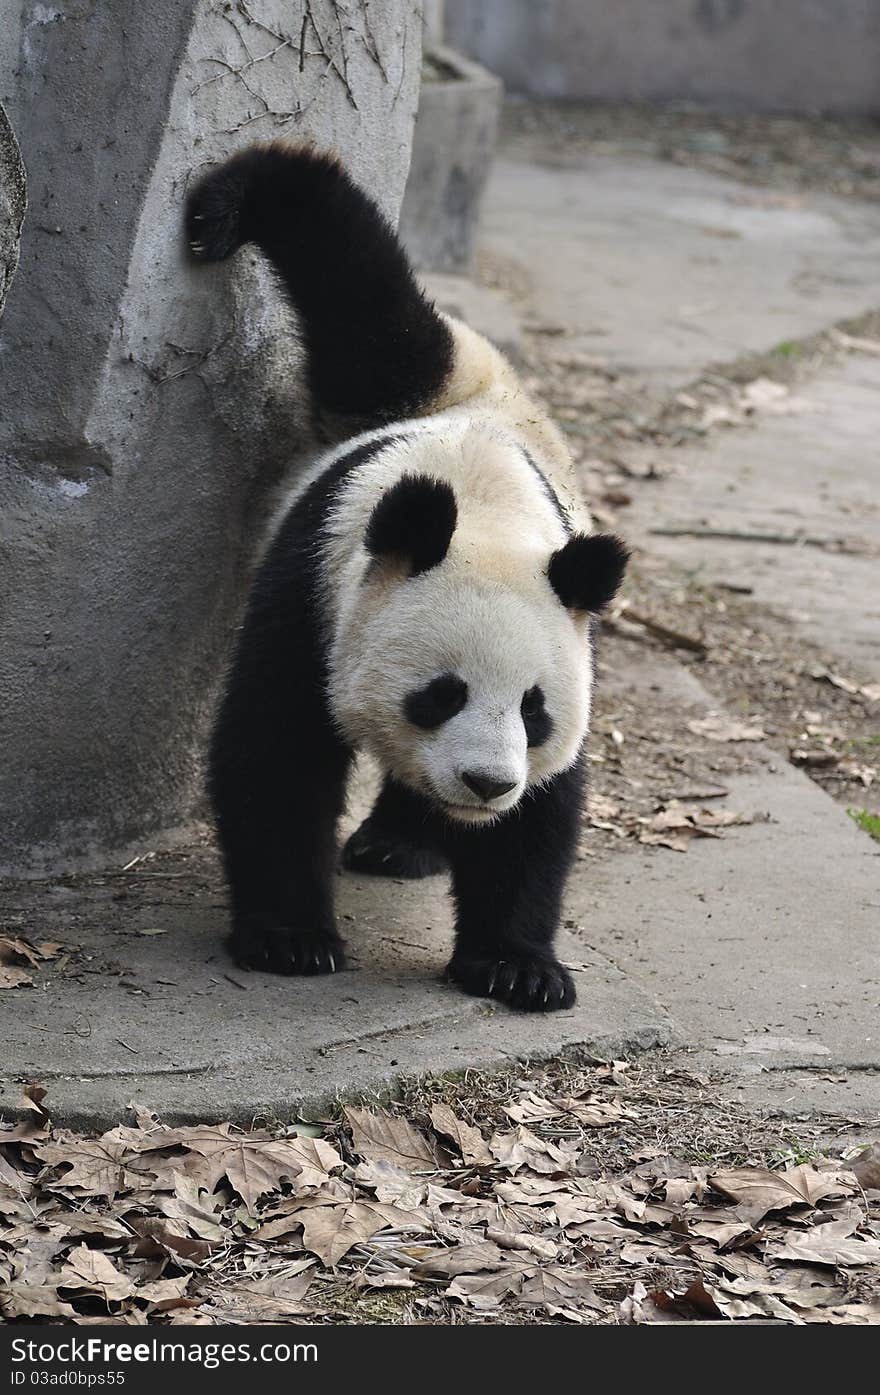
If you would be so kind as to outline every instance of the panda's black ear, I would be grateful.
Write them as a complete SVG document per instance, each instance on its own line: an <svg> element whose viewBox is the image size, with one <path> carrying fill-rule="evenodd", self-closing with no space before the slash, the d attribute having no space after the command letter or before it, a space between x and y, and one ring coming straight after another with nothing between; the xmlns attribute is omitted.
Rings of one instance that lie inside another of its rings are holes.
<svg viewBox="0 0 880 1395"><path fill-rule="evenodd" d="M570 610L596 613L602 610L614 597L622 581L629 554L628 549L618 537L610 534L574 534L564 546L552 555L547 574L553 588L563 605Z"/></svg>
<svg viewBox="0 0 880 1395"><path fill-rule="evenodd" d="M382 497L374 508L368 523L365 538L366 550L374 557L399 561L411 577L437 566L445 557L457 523L457 507L454 492L448 483L423 475L408 474L401 477Z"/></svg>

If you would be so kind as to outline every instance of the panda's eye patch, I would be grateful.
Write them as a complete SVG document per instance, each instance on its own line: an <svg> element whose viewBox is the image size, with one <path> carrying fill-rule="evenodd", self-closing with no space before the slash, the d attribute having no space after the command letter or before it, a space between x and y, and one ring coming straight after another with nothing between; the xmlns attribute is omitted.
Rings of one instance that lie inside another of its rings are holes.
<svg viewBox="0 0 880 1395"><path fill-rule="evenodd" d="M404 702L405 714L410 722L425 730L435 729L459 713L466 704L468 691L466 683L454 674L445 674L434 679L423 688L408 694Z"/></svg>
<svg viewBox="0 0 880 1395"><path fill-rule="evenodd" d="M552 721L546 710L544 694L540 686L536 685L524 693L521 705L521 714L527 737L527 746L534 747L543 744L548 738L552 730Z"/></svg>

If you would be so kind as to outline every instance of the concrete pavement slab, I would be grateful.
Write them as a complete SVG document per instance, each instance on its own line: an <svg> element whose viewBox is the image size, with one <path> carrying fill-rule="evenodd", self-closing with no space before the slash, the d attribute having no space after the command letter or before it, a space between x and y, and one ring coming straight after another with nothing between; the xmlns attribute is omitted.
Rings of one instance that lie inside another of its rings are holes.
<svg viewBox="0 0 880 1395"><path fill-rule="evenodd" d="M726 829L723 837L694 840L686 855L627 842L611 857L595 860L589 886L579 879L573 891L572 911L583 943L607 955L667 1010L693 1061L742 1083L756 1103L782 1105L794 1112L820 1106L880 1117L880 849L821 788L764 744L750 743L746 770L725 776L725 808L755 817L751 825ZM670 733L718 707L690 671L683 682L681 665L659 654L646 663L635 651L606 677L606 698L650 683L657 690L660 709L670 714Z"/></svg>
<svg viewBox="0 0 880 1395"><path fill-rule="evenodd" d="M483 1000L469 998L439 981L451 944L451 920L444 877L416 884L339 875L340 925L348 941L350 969L333 977L287 979L239 971L221 945L226 913L215 859L208 852L161 857L128 876L83 878L68 885L5 884L0 915L8 931L77 947L34 973L37 985L1 994L3 1048L0 1060L0 1113L14 1109L22 1081L37 1080L48 1088L55 1120L83 1127L106 1127L119 1119L132 1098L170 1120L231 1119L244 1124L260 1113L288 1119L300 1108L318 1109L338 1094L373 1088L419 1072L499 1065L517 1058L542 1057L576 1044L603 1058L666 1043L673 1037L668 1016L613 963L566 932L559 943L563 959L575 970L580 1000L575 1010L544 1016L514 1014Z"/></svg>
<svg viewBox="0 0 880 1395"><path fill-rule="evenodd" d="M804 337L841 318L858 314L875 301L880 250L880 206L816 194L774 195L701 170L636 158L593 158L554 166L501 158L495 164L486 195L481 248L515 267L538 316L566 328L576 349L597 354L613 366L643 372L659 382L683 382L698 374L708 363L768 349L783 340Z"/></svg>
<svg viewBox="0 0 880 1395"><path fill-rule="evenodd" d="M880 375L880 357L856 354L826 367L782 401L781 414L759 413L749 425L716 431L703 445L676 453L673 472L646 493L636 495L625 519L628 536L654 554L678 565L696 582L748 584L758 602L788 613L797 629L868 679L880 677ZM827 546L763 544L747 539L661 535L653 529L690 526L827 539Z"/></svg>

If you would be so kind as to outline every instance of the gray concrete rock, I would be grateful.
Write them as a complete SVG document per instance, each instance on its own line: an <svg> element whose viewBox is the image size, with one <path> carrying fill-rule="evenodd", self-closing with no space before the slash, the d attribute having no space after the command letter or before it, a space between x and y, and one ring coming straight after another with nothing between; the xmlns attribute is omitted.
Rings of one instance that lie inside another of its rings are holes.
<svg viewBox="0 0 880 1395"><path fill-rule="evenodd" d="M16 7L5 25L0 87L29 169L30 207L21 242L21 263L0 328L0 565L0 748L0 866L22 870L105 862L109 850L168 833L188 819L197 803L204 732L268 493L308 441L296 351L276 331L288 318L255 255L212 270L190 268L182 244L181 207L190 173L259 137L307 138L334 148L395 218L405 183L419 76L420 20L407 0L354 8L341 26L332 0L226 6L170 0L120 0L112 6Z"/></svg>

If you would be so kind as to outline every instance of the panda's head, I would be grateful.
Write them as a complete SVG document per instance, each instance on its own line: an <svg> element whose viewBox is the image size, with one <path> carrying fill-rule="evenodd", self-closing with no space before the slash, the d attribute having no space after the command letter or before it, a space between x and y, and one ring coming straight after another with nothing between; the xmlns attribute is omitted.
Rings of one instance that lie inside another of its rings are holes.
<svg viewBox="0 0 880 1395"><path fill-rule="evenodd" d="M514 807L525 791L569 767L576 759L588 730L592 688L591 617L610 601L620 584L628 555L622 543L613 536L576 534L554 551L539 554L526 548L498 549L497 540L475 538L459 525L455 494L448 483L422 475L406 475L385 492L371 513L364 540L368 562L349 613L332 680L334 707L350 739L368 748L394 777L428 797L454 820L485 823Z"/></svg>

